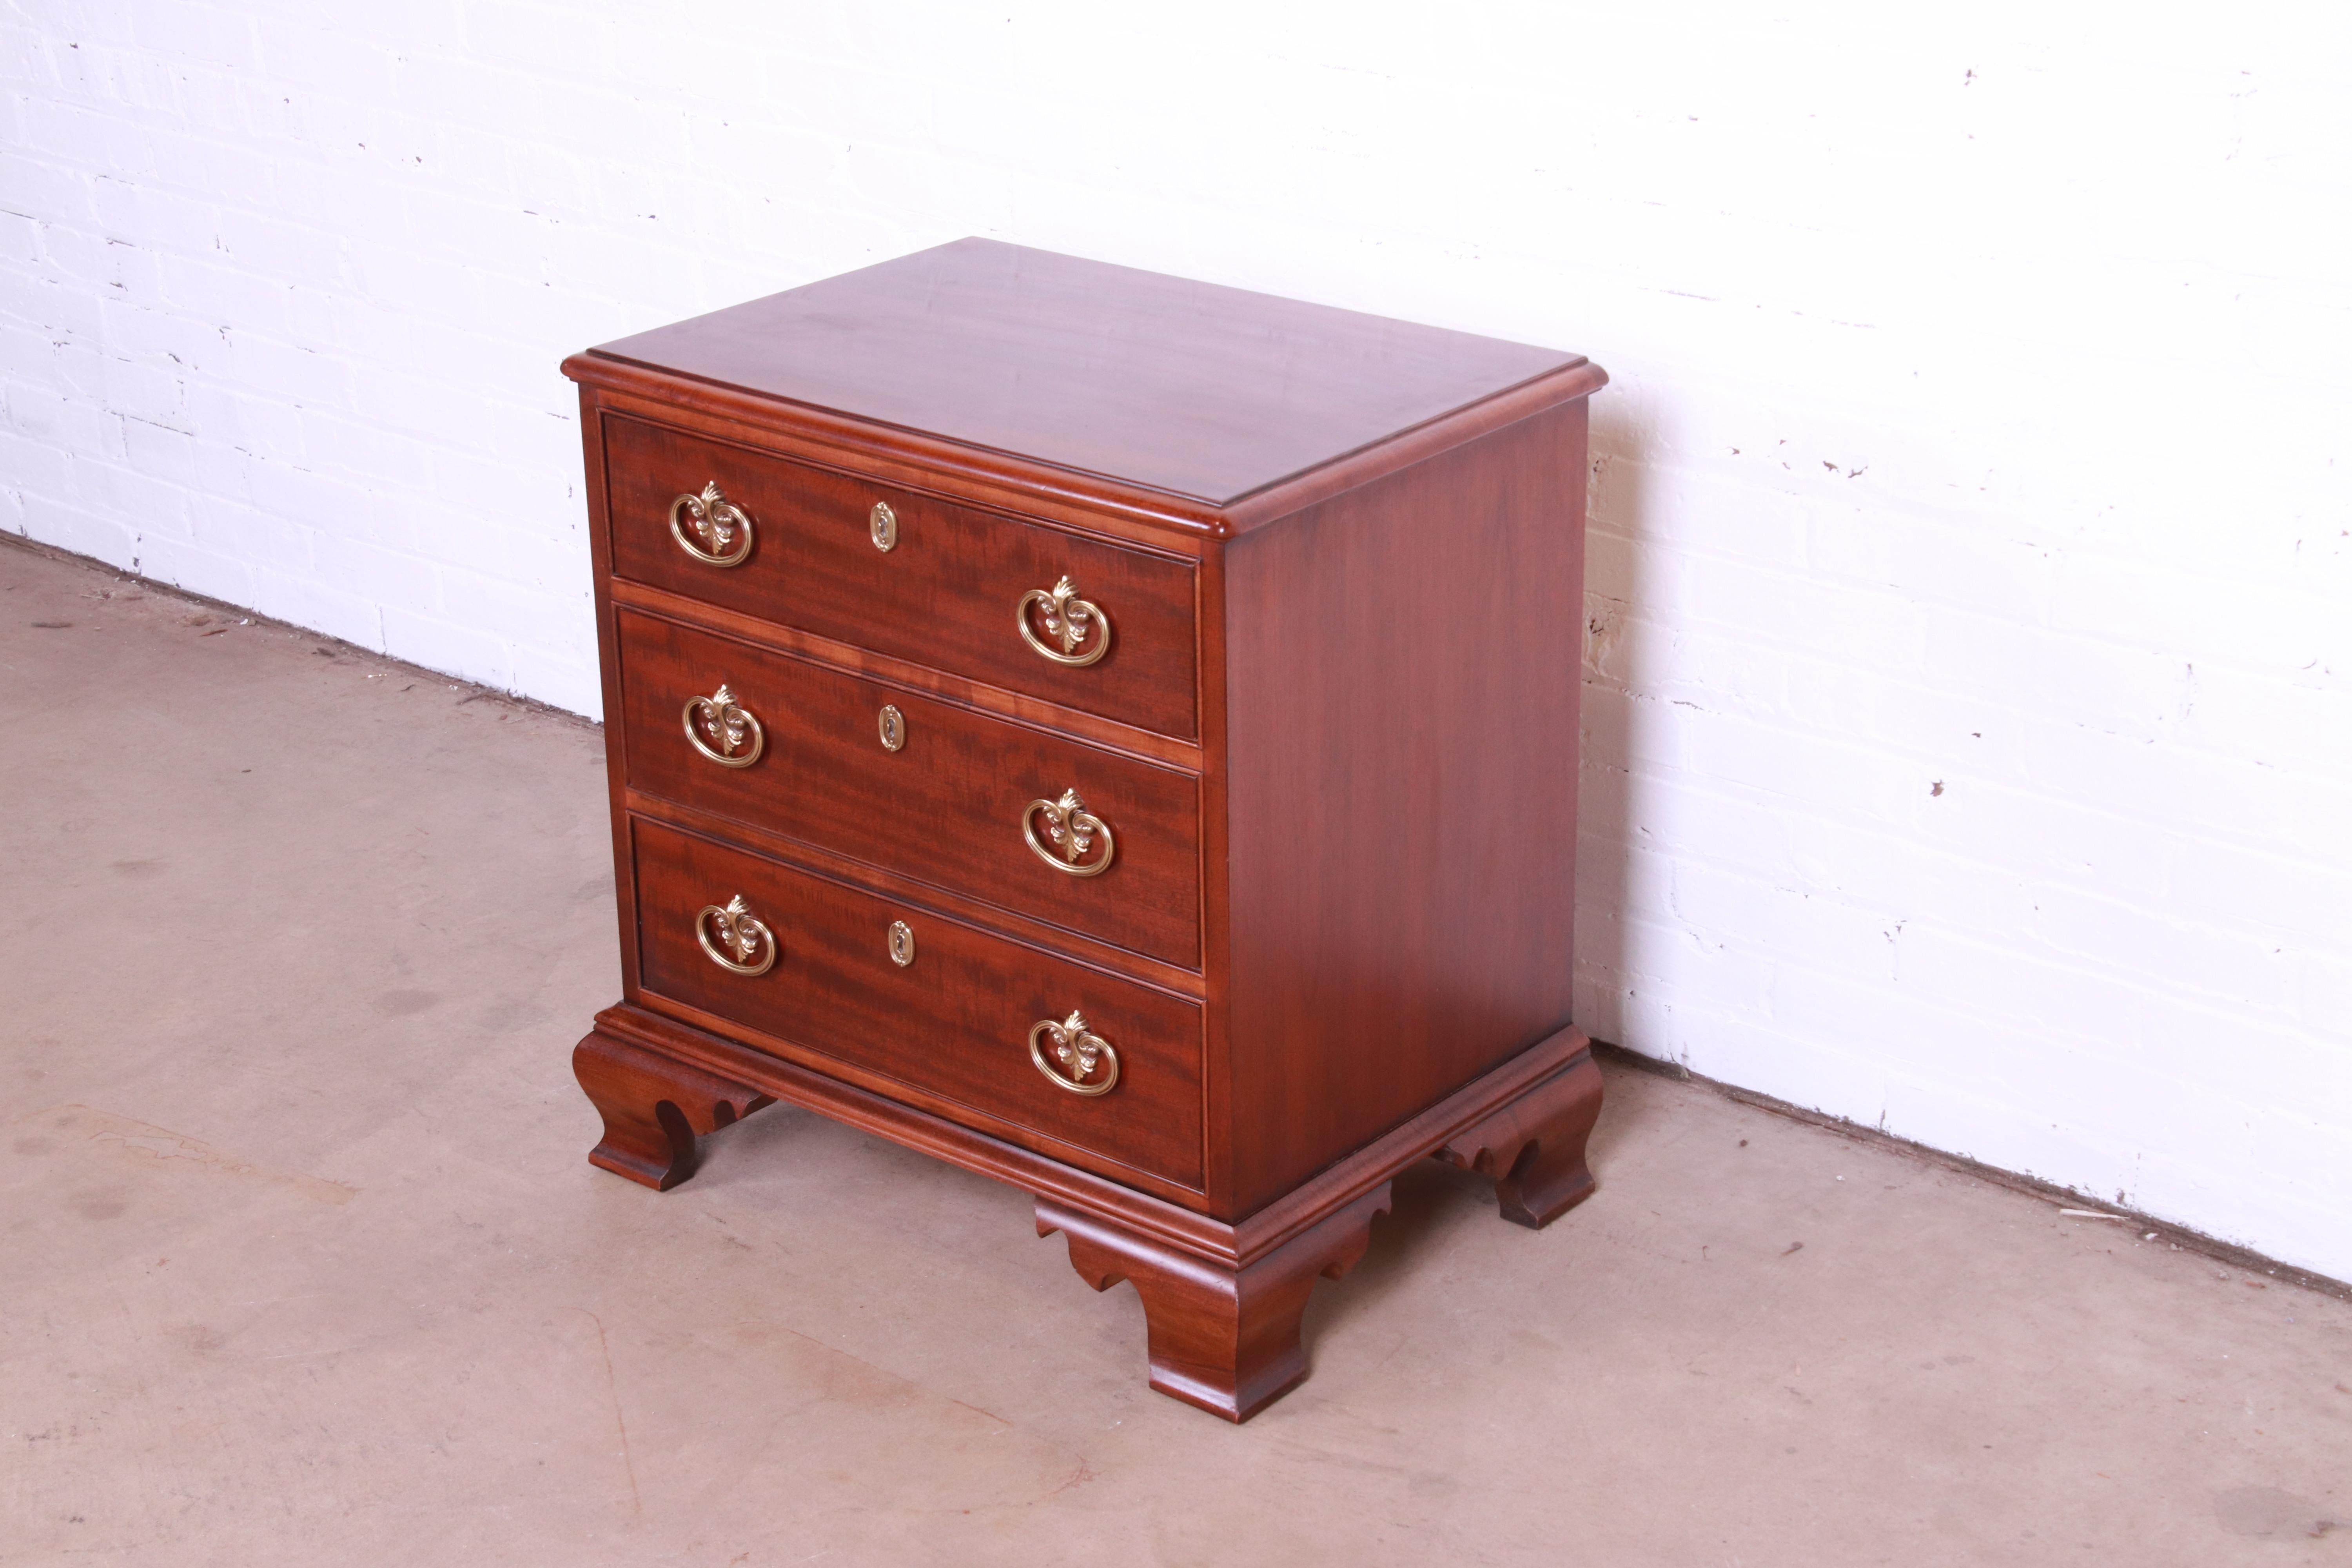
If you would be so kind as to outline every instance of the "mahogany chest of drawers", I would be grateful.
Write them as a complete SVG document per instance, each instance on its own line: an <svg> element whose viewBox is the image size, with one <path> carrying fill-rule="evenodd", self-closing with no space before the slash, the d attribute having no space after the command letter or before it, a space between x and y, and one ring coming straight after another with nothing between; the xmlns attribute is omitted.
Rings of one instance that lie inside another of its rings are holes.
<svg viewBox="0 0 2352 1568"><path fill-rule="evenodd" d="M606 719L625 993L574 1051L576 1076L604 1120L594 1163L660 1189L691 1174L698 1138L781 1099L1022 1187L1093 1287L1131 1279L1146 1305L1152 1387L1243 1420L1305 1375L1298 1323L1312 1284L1360 1258L1397 1171L1433 1153L1495 1177L1505 1217L1539 1227L1591 1192L1583 1145L1600 1107L1600 1076L1569 1017L1587 402L1606 377L1582 357L969 239L606 345L565 362L581 392Z"/></svg>

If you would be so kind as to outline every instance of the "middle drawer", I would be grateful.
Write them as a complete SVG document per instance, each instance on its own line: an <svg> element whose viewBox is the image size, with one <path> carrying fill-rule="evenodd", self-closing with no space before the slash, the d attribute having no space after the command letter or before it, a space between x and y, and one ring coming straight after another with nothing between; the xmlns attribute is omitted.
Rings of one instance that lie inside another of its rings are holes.
<svg viewBox="0 0 2352 1568"><path fill-rule="evenodd" d="M1186 968L1199 969L1198 783L1194 776L970 710L835 668L617 606L615 619L626 776L633 788L769 830Z"/></svg>

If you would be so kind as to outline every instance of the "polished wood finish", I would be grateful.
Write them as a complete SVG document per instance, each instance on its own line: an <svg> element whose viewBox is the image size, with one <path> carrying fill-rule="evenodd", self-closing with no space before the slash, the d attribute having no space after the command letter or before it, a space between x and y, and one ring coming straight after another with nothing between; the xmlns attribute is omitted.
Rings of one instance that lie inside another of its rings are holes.
<svg viewBox="0 0 2352 1568"><path fill-rule="evenodd" d="M1296 1384L1307 1370L1297 1321L1317 1278L1339 1278L1363 1255L1371 1220L1385 1210L1393 1176L1420 1159L1485 1143L1481 1131L1523 1096L1591 1067L1589 1041L1567 1030L1492 1070L1239 1224L1227 1224L826 1074L625 1003L600 1013L574 1060L614 1055L641 1065L641 1099L692 1100L703 1083L742 1081L760 1095L754 1106L786 1100L1034 1194L1038 1235L1066 1232L1074 1267L1097 1291L1128 1279L1145 1304L1152 1386L1231 1420L1244 1420Z"/></svg>
<svg viewBox="0 0 2352 1568"><path fill-rule="evenodd" d="M1495 1180L1502 1218L1538 1230L1591 1194L1596 1185L1586 1161L1586 1145L1601 1107L1602 1085L1598 1067L1587 1051L1559 1072L1507 1104L1494 1115L1450 1138L1438 1152L1439 1158Z"/></svg>
<svg viewBox="0 0 2352 1568"><path fill-rule="evenodd" d="M623 577L914 662L948 668L1007 689L1175 736L1196 734L1192 568L1185 560L1105 544L1065 530L951 502L910 488L876 483L631 419L605 420L614 571ZM1079 669L1056 664L1030 649L1014 633L1017 606L1029 590L1051 590L1063 575L1112 620L1111 645L1100 662ZM739 566L717 567L688 555L669 531L668 510L679 493L698 492L710 481L751 518L751 552ZM868 512L877 501L893 507L899 538L887 552L872 544Z"/></svg>
<svg viewBox="0 0 2352 1568"><path fill-rule="evenodd" d="M645 818L635 820L640 993L652 1006L672 1002L766 1034L992 1118L1012 1138L1105 1169L1133 1167L1198 1191L1202 1178L1200 1009L1197 1005L983 932L909 904L880 898ZM1061 1020L1075 1009L1114 1046L1122 1068L1115 1091L1092 1099L1055 1087L1028 1058L1028 1033L1040 1020ZM771 931L780 952L768 973L750 977L721 969L700 948L693 923L696 911L739 896ZM887 938L892 921L907 922L915 935L915 961L903 968L891 958Z"/></svg>
<svg viewBox="0 0 2352 1568"><path fill-rule="evenodd" d="M607 344L595 354L758 395L1210 502L1228 504L1254 491L1581 361L1580 356L971 237Z"/></svg>
<svg viewBox="0 0 2352 1568"><path fill-rule="evenodd" d="M1253 1262L1235 1269L1223 1268L1043 1197L1034 1205L1038 1235L1065 1234L1073 1268L1098 1293L1124 1279L1132 1283L1146 1306L1150 1387L1239 1423L1304 1379L1307 1370L1299 1333L1305 1306L1318 1278L1340 1279L1369 1247L1371 1220L1390 1209L1390 1183L1383 1181Z"/></svg>
<svg viewBox="0 0 2352 1568"><path fill-rule="evenodd" d="M581 383L623 927L624 997L580 1047L581 1078L608 1125L598 1162L658 1185L690 1171L694 1139L772 1095L1026 1188L1090 1284L1131 1280L1146 1304L1153 1386L1242 1420L1304 1375L1298 1321L1312 1286L1360 1257L1395 1172L1433 1153L1494 1178L1505 1217L1540 1226L1592 1190L1583 1150L1599 1104L1597 1072L1568 1017L1586 397L1606 379L1580 358L979 242L964 242L572 357L564 369ZM1114 621L1109 657L1075 669L1039 658L1014 629L1019 597L1066 573ZM1028 852L1013 813L1072 785L1118 836L1118 859L1100 879L1066 878ZM695 562L668 537L670 500L713 479L753 518L754 550L731 570ZM1118 1087L1089 1098L1056 1086L1029 1058L1029 1030L1076 1010L1119 1053ZM759 763L722 769L687 745L680 707L724 680L767 731ZM768 973L730 973L696 942L698 912L740 894L782 943ZM902 710L908 744L887 752L874 731L880 701ZM866 519L879 499L899 521L895 549L875 549ZM889 922L916 931L914 964L890 962Z"/></svg>
<svg viewBox="0 0 2352 1568"><path fill-rule="evenodd" d="M730 842L833 879L866 888L884 897L930 909L964 922L1169 992L1203 1001L1207 994L1207 975L1101 942L1091 934L1037 921L982 897L887 871L866 862L774 832L764 826L721 816L629 788L622 792L620 810L668 822L708 837Z"/></svg>
<svg viewBox="0 0 2352 1568"><path fill-rule="evenodd" d="M772 1097L612 1037L592 1032L574 1047L573 1065L576 1079L603 1118L605 1134L590 1154L591 1163L665 1192L694 1174L698 1139L772 1102Z"/></svg>
<svg viewBox="0 0 2352 1568"><path fill-rule="evenodd" d="M767 622L649 585L616 579L610 582L610 604L616 609L635 609L882 681L1172 768L1197 773L1202 761L1197 739L1167 736L962 677Z"/></svg>
<svg viewBox="0 0 2352 1568"><path fill-rule="evenodd" d="M1200 966L1198 788L1194 773L1163 768L845 672L625 610L618 614L625 765L635 787L691 807L725 815L926 882L976 890L1004 908L1191 969ZM1100 876L1074 878L1040 860L1023 837L1022 817L1032 799L1055 797L1075 787L1089 809L1113 826L1117 853ZM764 748L750 767L726 768L696 752L684 732L684 702L724 684L764 728ZM886 704L899 710L903 743L895 752L881 744L878 718Z"/></svg>
<svg viewBox="0 0 2352 1568"><path fill-rule="evenodd" d="M1584 405L1580 401L1513 425L1234 542L1225 551L1225 821L1230 838L1228 1011L1234 1205L1244 1212L1567 1021L1570 1012L1578 691L1580 648Z"/></svg>
<svg viewBox="0 0 2352 1568"><path fill-rule="evenodd" d="M1265 1255L1423 1157L1429 1157L1590 1052L1590 1040L1568 1029L1493 1069L1374 1142L1349 1153L1282 1198L1236 1223L1219 1220L1181 1201L1023 1147L928 1108L909 1104L845 1075L810 1068L782 1053L747 1041L719 1019L706 1026L667 1016L641 1004L622 1002L595 1015L592 1033L791 1103L1100 1218L1150 1240L1223 1268L1237 1269Z"/></svg>

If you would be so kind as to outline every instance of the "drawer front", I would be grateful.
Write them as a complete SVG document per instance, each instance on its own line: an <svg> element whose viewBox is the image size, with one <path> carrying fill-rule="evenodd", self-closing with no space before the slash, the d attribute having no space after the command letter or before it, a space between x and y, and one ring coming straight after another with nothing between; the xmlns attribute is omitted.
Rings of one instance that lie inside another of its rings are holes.
<svg viewBox="0 0 2352 1568"><path fill-rule="evenodd" d="M1031 1134L1197 1189L1202 1185L1201 1018L1196 1005L641 817L633 818L641 988L980 1111ZM1086 1089L1109 1084L1108 1091L1085 1095L1051 1079L1032 1057L1033 1030L1038 1056L1052 1065L1062 1044L1087 1049L1089 1037L1110 1047L1064 1068ZM912 934L906 964L893 958L893 921ZM1068 1026L1073 1012L1082 1015L1086 1031Z"/></svg>
<svg viewBox="0 0 2352 1568"><path fill-rule="evenodd" d="M822 666L623 608L616 612L627 781L636 789L746 822L1187 968L1199 967L1198 792L1195 778ZM1066 854L1034 852L1024 831L1053 851L1050 816L1032 803L1059 803L1068 790L1105 828L1073 863ZM723 686L736 711L731 734L717 700ZM896 710L890 750L884 739L884 708Z"/></svg>
<svg viewBox="0 0 2352 1568"><path fill-rule="evenodd" d="M617 574L803 630L1175 737L1196 735L1193 569L1188 564L617 416L604 424L614 569ZM1085 636L1067 651L1051 628L1052 595L1065 577L1082 605L1076 626ZM677 531L709 556L742 556L732 565L714 564L691 553L673 531L672 511L684 495L717 520L707 532L695 527L696 507L679 509ZM877 547L877 503L890 508L887 551ZM713 485L732 514L699 499ZM1108 644L1089 611L1108 621ZM1024 619L1044 653L1022 637Z"/></svg>

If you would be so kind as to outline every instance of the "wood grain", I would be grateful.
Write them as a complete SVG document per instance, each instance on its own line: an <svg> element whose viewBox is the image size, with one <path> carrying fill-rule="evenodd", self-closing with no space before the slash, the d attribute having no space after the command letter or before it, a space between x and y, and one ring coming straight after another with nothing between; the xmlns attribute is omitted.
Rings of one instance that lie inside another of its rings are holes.
<svg viewBox="0 0 2352 1568"><path fill-rule="evenodd" d="M1607 377L1580 358L971 241L578 355L605 693L625 987L574 1058L606 1127L596 1163L653 1186L685 1179L698 1139L773 1095L1025 1189L1095 1288L1131 1279L1145 1302L1153 1387L1243 1420L1305 1375L1300 1317L1314 1283L1360 1257L1396 1172L1432 1153L1493 1178L1504 1217L1540 1227L1594 1190L1584 1150L1601 1104L1598 1071L1569 1019L1587 398ZM1091 882L1060 877L1020 843L1017 806L1074 784L1119 837L1119 863ZM1077 670L1040 659L1014 631L1013 605L1066 572L1117 626L1108 658ZM1118 1089L1087 1100L1054 1086L1027 1058L1029 1028L1076 1007L1120 1052ZM697 563L668 538L670 500L713 479L752 515L756 545L737 570ZM722 681L761 719L767 750L752 767L719 769L686 745L680 708ZM783 946L767 974L729 974L695 942L697 912L740 893ZM873 727L883 700L905 715L908 745L886 752ZM866 515L878 499L898 515L898 547L876 550ZM892 964L884 932L898 919L917 932L915 964Z"/></svg>
<svg viewBox="0 0 2352 1568"><path fill-rule="evenodd" d="M1246 1420L1302 1381L1308 1371L1299 1331L1305 1308L1318 1278L1340 1279L1367 1251L1372 1218L1391 1209L1390 1184L1382 1181L1270 1252L1236 1269L1222 1268L1153 1242L1103 1218L1041 1197L1034 1206L1038 1235L1065 1234L1073 1268L1098 1293L1121 1280L1131 1281L1146 1307L1150 1387L1236 1423Z"/></svg>
<svg viewBox="0 0 2352 1568"><path fill-rule="evenodd" d="M593 1031L576 1045L572 1062L577 1081L603 1117L605 1134L589 1156L593 1164L664 1192L689 1178L695 1171L698 1140L773 1102L772 1097L635 1045Z"/></svg>
<svg viewBox="0 0 2352 1568"><path fill-rule="evenodd" d="M1107 478L1223 503L1549 373L1582 364L1582 356L970 237L601 346L593 354Z"/></svg>
<svg viewBox="0 0 2352 1568"><path fill-rule="evenodd" d="M1017 693L971 679L782 626L673 592L621 579L609 584L611 603L832 667L1070 737L1171 768L1197 773L1202 763L1198 740L1171 737Z"/></svg>
<svg viewBox="0 0 2352 1568"><path fill-rule="evenodd" d="M1559 1072L1523 1093L1492 1116L1452 1137L1438 1152L1441 1158L1496 1181L1501 1217L1529 1228L1541 1229L1591 1194L1597 1185L1586 1162L1586 1146L1602 1104L1602 1079L1589 1051L1580 1054Z"/></svg>
<svg viewBox="0 0 2352 1568"><path fill-rule="evenodd" d="M1134 1280L1146 1306L1152 1386L1230 1419L1244 1420L1295 1384L1307 1370L1298 1319L1316 1277L1338 1277L1361 1257L1396 1173L1434 1152L1460 1163L1463 1150L1487 1150L1495 1134L1529 1124L1514 1108L1521 1099L1549 1094L1591 1064L1588 1041L1565 1032L1477 1079L1236 1226L803 1065L749 1049L731 1038L623 1004L599 1014L575 1060L619 1060L633 1076L624 1104L694 1100L705 1086L794 1103L1033 1194L1039 1234L1067 1234L1073 1265L1098 1291L1123 1279ZM658 1183L625 1163L606 1166L651 1185L672 1185L693 1171L692 1132L716 1130L673 1116L658 1120L656 1131L680 1139L674 1179Z"/></svg>
<svg viewBox="0 0 2352 1568"><path fill-rule="evenodd" d="M604 426L613 570L618 574L743 613L1178 737L1196 734L1192 567L1183 560L1120 546L639 421L606 416ZM1053 663L1020 639L1015 613L1026 592L1051 589L1064 574L1112 621L1111 647L1099 662L1078 668ZM671 536L667 518L674 500L711 481L753 519L751 554L736 567L719 568L691 558ZM871 543L868 512L880 500L898 513L899 542L886 553Z"/></svg>
<svg viewBox="0 0 2352 1568"><path fill-rule="evenodd" d="M976 894L986 901L1191 969L1199 967L1198 790L1194 778L804 660L623 609L617 614L626 771L635 787L703 810L726 815L903 875ZM1021 824L1029 802L1073 788L1113 830L1115 852L1108 871L1081 879L1055 870L1027 847ZM683 704L722 685L761 723L765 743L750 767L725 768L696 752L684 732ZM902 714L902 749L892 752L880 744L877 718L886 703Z"/></svg>
<svg viewBox="0 0 2352 1568"><path fill-rule="evenodd" d="M1234 1134L1228 1213L1243 1215L1471 1078L1569 1024L1581 597L1583 404L1528 419L1234 542L1225 549L1226 715L1223 761L1231 872L1223 997L1232 1075L1223 1088Z"/></svg>
<svg viewBox="0 0 2352 1568"><path fill-rule="evenodd" d="M819 1053L913 1085L1065 1145L1096 1152L1197 1189L1201 1179L1200 1013L1195 1005L1024 948L970 927L640 817L633 822L640 914L639 957L642 990L791 1039ZM1064 1018L1075 1009L1117 1047L1121 1073L1111 1093L1087 1099L1055 1086L1030 1060L1027 1041L1033 1024ZM767 973L750 978L719 968L697 943L696 913L739 895L772 932L782 952ZM894 920L908 922L918 942L914 963L902 968L890 960L886 935Z"/></svg>

